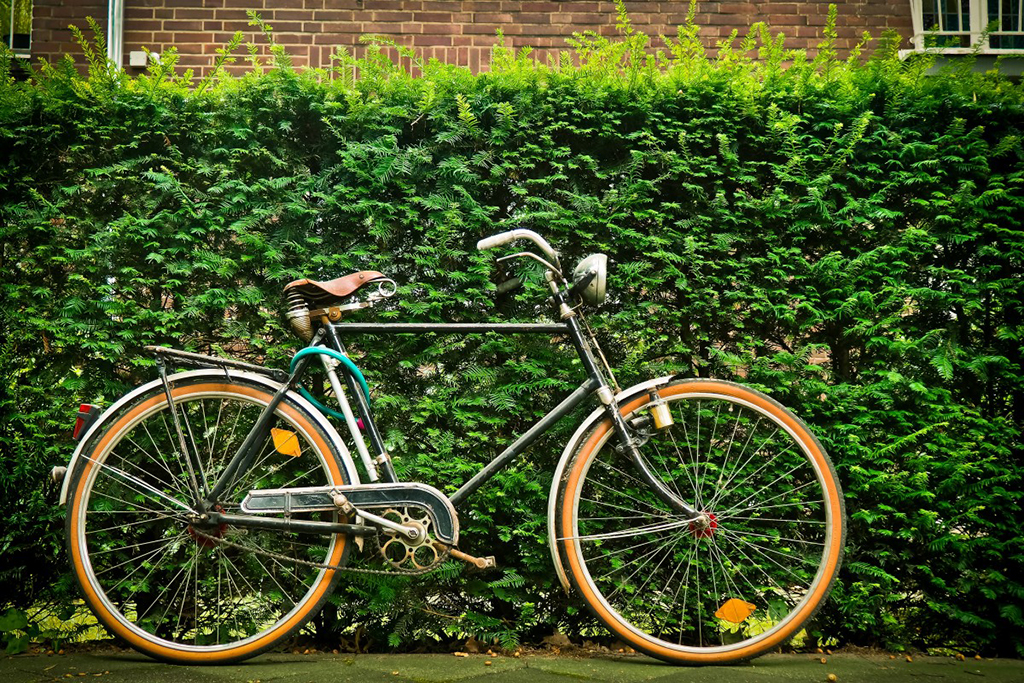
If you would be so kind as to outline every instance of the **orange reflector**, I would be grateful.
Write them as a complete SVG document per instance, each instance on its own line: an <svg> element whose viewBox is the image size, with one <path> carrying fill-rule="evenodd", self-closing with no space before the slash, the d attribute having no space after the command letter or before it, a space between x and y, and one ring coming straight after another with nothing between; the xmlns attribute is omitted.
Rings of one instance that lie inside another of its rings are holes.
<svg viewBox="0 0 1024 683"><path fill-rule="evenodd" d="M271 428L271 433L275 449L282 454L297 457L301 455L300 445L296 434L290 431L275 428Z"/></svg>
<svg viewBox="0 0 1024 683"><path fill-rule="evenodd" d="M715 612L715 616L726 621L738 624L745 620L756 610L756 606L752 604L736 598L730 598Z"/></svg>

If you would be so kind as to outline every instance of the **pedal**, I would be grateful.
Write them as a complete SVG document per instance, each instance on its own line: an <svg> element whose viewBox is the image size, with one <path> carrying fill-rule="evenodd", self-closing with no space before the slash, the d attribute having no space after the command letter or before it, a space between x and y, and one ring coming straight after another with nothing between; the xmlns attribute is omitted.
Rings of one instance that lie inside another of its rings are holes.
<svg viewBox="0 0 1024 683"><path fill-rule="evenodd" d="M481 557L477 557L461 551L455 548L451 548L448 554L457 559L463 561L479 570L483 570L496 568L496 562L494 556Z"/></svg>

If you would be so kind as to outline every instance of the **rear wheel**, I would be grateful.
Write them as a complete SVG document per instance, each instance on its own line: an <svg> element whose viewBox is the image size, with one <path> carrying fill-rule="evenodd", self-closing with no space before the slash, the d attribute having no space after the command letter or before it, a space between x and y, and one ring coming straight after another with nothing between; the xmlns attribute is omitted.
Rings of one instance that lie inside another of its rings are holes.
<svg viewBox="0 0 1024 683"><path fill-rule="evenodd" d="M567 468L559 490L555 526L569 578L596 616L617 636L639 650L673 663L714 664L748 659L768 651L796 635L827 596L840 565L845 531L843 499L833 466L821 446L798 418L767 396L732 383L706 380L680 380L661 387L656 393L671 414L671 426L655 427L649 395L620 406L623 415L643 441L639 449L650 470L675 494L705 514L703 522L691 522L660 500L638 475L633 464L618 451L610 420L605 420L585 435Z"/></svg>
<svg viewBox="0 0 1024 683"><path fill-rule="evenodd" d="M342 564L349 546L344 535L320 536L254 529L190 524L188 508L195 505L194 482L210 487L242 443L273 394L266 386L242 378L202 376L171 380L174 403L190 450L200 456L191 468L181 456L177 435L162 384L144 393L109 419L107 427L89 439L73 477L68 505L67 537L73 568L88 605L107 628L147 655L174 662L194 664L231 662L254 656L281 641L313 616L326 598L337 572L313 564ZM327 434L299 403L286 399L277 409L272 423L273 431L256 449L251 468L221 497L217 510L238 514L241 500L250 489L349 484L341 458ZM334 512L293 515L293 519L338 520Z"/></svg>

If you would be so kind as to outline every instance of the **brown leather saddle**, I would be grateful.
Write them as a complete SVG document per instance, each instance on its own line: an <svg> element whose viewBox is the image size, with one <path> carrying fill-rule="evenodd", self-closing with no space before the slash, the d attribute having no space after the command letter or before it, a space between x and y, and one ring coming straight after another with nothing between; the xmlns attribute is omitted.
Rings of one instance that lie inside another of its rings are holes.
<svg viewBox="0 0 1024 683"><path fill-rule="evenodd" d="M320 282L307 279L296 280L287 284L284 289L285 295L294 290L303 295L307 302L320 305L326 305L344 298L354 293L365 285L385 279L384 275L377 271L362 271L324 282Z"/></svg>

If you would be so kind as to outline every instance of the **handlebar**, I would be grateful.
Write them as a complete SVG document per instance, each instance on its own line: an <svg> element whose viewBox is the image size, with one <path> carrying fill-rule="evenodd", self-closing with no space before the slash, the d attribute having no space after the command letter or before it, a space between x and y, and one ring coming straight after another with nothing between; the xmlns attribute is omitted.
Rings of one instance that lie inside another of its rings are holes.
<svg viewBox="0 0 1024 683"><path fill-rule="evenodd" d="M477 244L477 248L482 251L500 246L513 241L527 239L535 243L538 248L544 253L548 260L552 264L560 271L560 264L557 253L546 240L534 231L526 229L513 229L513 230L497 234L480 240Z"/></svg>

